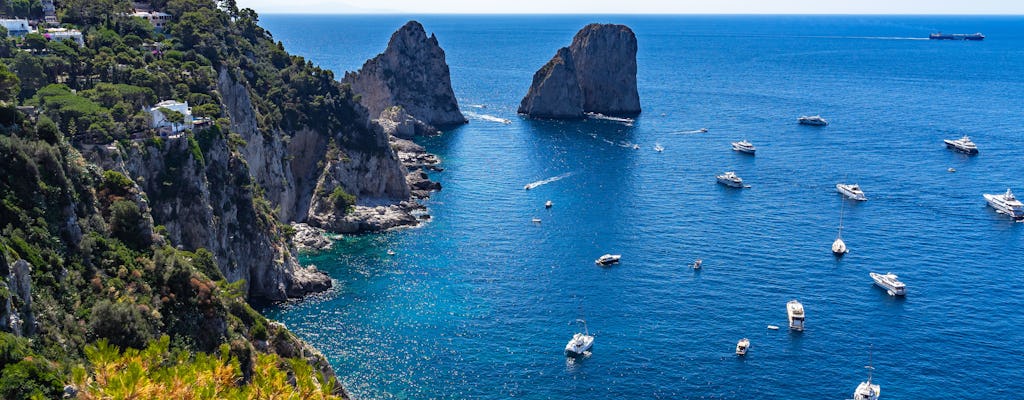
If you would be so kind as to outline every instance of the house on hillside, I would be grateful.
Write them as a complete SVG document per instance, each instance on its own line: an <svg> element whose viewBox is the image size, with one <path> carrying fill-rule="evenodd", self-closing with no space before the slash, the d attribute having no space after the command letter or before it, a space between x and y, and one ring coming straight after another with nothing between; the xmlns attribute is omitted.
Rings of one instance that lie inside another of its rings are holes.
<svg viewBox="0 0 1024 400"><path fill-rule="evenodd" d="M169 14L157 11L146 11L136 9L131 15L131 16L144 19L150 22L156 30L161 31L164 29L166 23L171 22L171 15Z"/></svg>
<svg viewBox="0 0 1024 400"><path fill-rule="evenodd" d="M75 41L78 45L83 46L84 44L83 35L81 31L75 29L59 28L47 29L43 35L49 40L56 41L60 41L68 39Z"/></svg>
<svg viewBox="0 0 1024 400"><path fill-rule="evenodd" d="M152 119L152 123L151 127L157 129L161 135L169 135L179 133L193 128L193 118L191 110L187 102L182 103L174 100L165 100L155 105L149 109Z"/></svg>
<svg viewBox="0 0 1024 400"><path fill-rule="evenodd" d="M0 19L0 26L6 28L10 36L22 36L34 31L30 25L28 19Z"/></svg>
<svg viewBox="0 0 1024 400"><path fill-rule="evenodd" d="M53 0L42 0L41 4L44 14L44 22L48 25L55 26L59 24L55 12L55 5Z"/></svg>

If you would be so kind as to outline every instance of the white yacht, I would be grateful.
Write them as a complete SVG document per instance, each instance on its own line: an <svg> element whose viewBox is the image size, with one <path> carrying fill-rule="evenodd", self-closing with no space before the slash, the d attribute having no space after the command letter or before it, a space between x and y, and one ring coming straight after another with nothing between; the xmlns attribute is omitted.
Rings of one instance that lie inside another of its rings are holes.
<svg viewBox="0 0 1024 400"><path fill-rule="evenodd" d="M733 151L736 151L752 155L755 154L756 150L755 146L747 140L743 140L738 142L733 142L731 143Z"/></svg>
<svg viewBox="0 0 1024 400"><path fill-rule="evenodd" d="M1005 194L983 194L988 204L998 212L1009 216L1016 221L1024 222L1024 204L1016 198L1010 189L1008 188Z"/></svg>
<svg viewBox="0 0 1024 400"><path fill-rule="evenodd" d="M742 356L746 354L748 349L749 349L750 343L748 339L747 338L743 338L737 343L735 351L737 355L738 355Z"/></svg>
<svg viewBox="0 0 1024 400"><path fill-rule="evenodd" d="M654 150L658 152L660 152L664 151L664 147L661 145L656 143L654 147Z"/></svg>
<svg viewBox="0 0 1024 400"><path fill-rule="evenodd" d="M553 206L553 202L551 200L547 200L545 204L545 208L551 208Z"/></svg>
<svg viewBox="0 0 1024 400"><path fill-rule="evenodd" d="M599 257L596 261L595 259L595 264L605 266L618 263L621 259L621 255L606 254Z"/></svg>
<svg viewBox="0 0 1024 400"><path fill-rule="evenodd" d="M834 255L838 257L842 257L844 255L849 252L847 247L841 236L843 225L843 218L844 202L841 201L841 212L839 225L837 237L833 243L831 249Z"/></svg>
<svg viewBox="0 0 1024 400"><path fill-rule="evenodd" d="M802 116L798 118L798 123L805 125L822 126L829 125L827 121L819 115L813 116Z"/></svg>
<svg viewBox="0 0 1024 400"><path fill-rule="evenodd" d="M877 286L886 290L890 296L906 296L906 289L905 284L898 279L898 275L891 273L881 274L870 272L869 274Z"/></svg>
<svg viewBox="0 0 1024 400"><path fill-rule="evenodd" d="M578 319L577 322L581 322L583 324L584 332L580 333L580 332L574 334L574 336L570 339L565 347L565 355L569 357L575 357L584 355L584 353L589 351L592 347L594 339L594 335L589 335L586 324L586 321L582 319Z"/></svg>
<svg viewBox="0 0 1024 400"><path fill-rule="evenodd" d="M966 135L961 138L953 140L945 139L944 142L948 148L952 149L956 151L968 154L978 154L978 149L975 143L971 141L970 137Z"/></svg>
<svg viewBox="0 0 1024 400"><path fill-rule="evenodd" d="M736 175L733 171L728 171L720 175L716 176L717 182L724 185L731 187L738 188L743 188L744 184L741 178Z"/></svg>
<svg viewBox="0 0 1024 400"><path fill-rule="evenodd" d="M867 199L864 193L858 184L845 184L841 183L836 185L837 191L847 197L854 200L862 201L866 201Z"/></svg>
<svg viewBox="0 0 1024 400"><path fill-rule="evenodd" d="M856 389L853 396L853 400L878 400L880 395L880 385L872 383L871 371L873 371L873 367L869 365L865 367L869 370L868 380L859 384Z"/></svg>
<svg viewBox="0 0 1024 400"><path fill-rule="evenodd" d="M698 259L690 266L695 270L700 270L702 267L702 259Z"/></svg>
<svg viewBox="0 0 1024 400"><path fill-rule="evenodd" d="M787 303L787 308L789 323L789 328L793 330L802 331L804 330L805 313L802 304L796 300L792 300Z"/></svg>

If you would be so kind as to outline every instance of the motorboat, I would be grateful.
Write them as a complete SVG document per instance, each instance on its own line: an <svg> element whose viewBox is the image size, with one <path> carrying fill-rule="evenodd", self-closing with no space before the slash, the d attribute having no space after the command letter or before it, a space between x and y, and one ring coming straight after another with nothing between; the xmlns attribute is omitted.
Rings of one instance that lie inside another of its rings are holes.
<svg viewBox="0 0 1024 400"><path fill-rule="evenodd" d="M890 296L906 296L906 288L904 283L898 279L898 275L889 272L885 274L881 274L873 272L868 273L874 281L875 285L883 289L885 289Z"/></svg>
<svg viewBox="0 0 1024 400"><path fill-rule="evenodd" d="M593 345L594 340L594 336L589 334L586 324L586 321L582 319L578 319L577 322L581 322L583 325L583 332L578 332L573 335L572 339L569 340L565 347L565 355L569 357L579 357L590 351Z"/></svg>
<svg viewBox="0 0 1024 400"><path fill-rule="evenodd" d="M738 142L733 142L731 143L733 151L736 151L752 155L755 154L756 150L755 146L747 140L743 140Z"/></svg>
<svg viewBox="0 0 1024 400"><path fill-rule="evenodd" d="M396 254L393 250L389 249L390 250L387 250L386 254L390 256L392 256Z"/></svg>
<svg viewBox="0 0 1024 400"><path fill-rule="evenodd" d="M778 330L780 329L779 326L775 325L767 325L767 329L772 330Z"/></svg>
<svg viewBox="0 0 1024 400"><path fill-rule="evenodd" d="M660 152L664 151L664 147L663 146L659 144L655 144L654 149L655 151Z"/></svg>
<svg viewBox="0 0 1024 400"><path fill-rule="evenodd" d="M948 148L952 149L959 152L967 154L978 154L978 149L975 143L971 140L969 136L965 135L962 138L953 140L945 139L944 142Z"/></svg>
<svg viewBox="0 0 1024 400"><path fill-rule="evenodd" d="M700 270L702 267L702 259L698 259L690 266L695 270Z"/></svg>
<svg viewBox="0 0 1024 400"><path fill-rule="evenodd" d="M803 125L822 126L828 125L827 121L819 115L813 116L802 116L798 118L798 123Z"/></svg>
<svg viewBox="0 0 1024 400"><path fill-rule="evenodd" d="M746 354L750 345L750 341L746 338L742 338L744 339L739 340L736 346L735 350L736 354L742 356Z"/></svg>
<svg viewBox="0 0 1024 400"><path fill-rule="evenodd" d="M791 330L802 331L804 330L805 315L803 306L800 302L794 299L787 303L787 308L789 323L789 327Z"/></svg>
<svg viewBox="0 0 1024 400"><path fill-rule="evenodd" d="M716 176L717 182L724 185L731 187L738 188L743 188L744 184L741 178L736 175L733 171L728 171L720 175Z"/></svg>
<svg viewBox="0 0 1024 400"><path fill-rule="evenodd" d="M843 224L843 218L844 202L841 201L841 210L839 226L837 236L835 240L832 245L831 250L835 256L840 257L844 255L849 252L847 247L841 236L842 232Z"/></svg>
<svg viewBox="0 0 1024 400"><path fill-rule="evenodd" d="M640 148L639 144L633 144L632 148L635 150L639 150Z"/></svg>
<svg viewBox="0 0 1024 400"><path fill-rule="evenodd" d="M552 208L553 204L554 203L550 200L549 200L544 204L545 208Z"/></svg>
<svg viewBox="0 0 1024 400"><path fill-rule="evenodd" d="M853 396L853 400L878 400L880 395L880 385L872 383L872 372L874 368L871 365L869 360L869 365L865 367L869 372L867 381L861 382L856 388Z"/></svg>
<svg viewBox="0 0 1024 400"><path fill-rule="evenodd" d="M621 258L621 255L606 254L599 257L596 261L595 259L595 264L599 265L604 266L615 264L619 262Z"/></svg>
<svg viewBox="0 0 1024 400"><path fill-rule="evenodd" d="M538 224L542 222L542 220L540 218L534 217L531 221Z"/></svg>
<svg viewBox="0 0 1024 400"><path fill-rule="evenodd" d="M840 183L835 185L838 192L851 199L861 201L866 201L867 199L864 193L858 184L846 184Z"/></svg>
<svg viewBox="0 0 1024 400"><path fill-rule="evenodd" d="M708 132L708 128L700 128L699 131L701 133L706 133Z"/></svg>
<svg viewBox="0 0 1024 400"><path fill-rule="evenodd" d="M953 172L956 172L956 169L951 167L946 170L951 173Z"/></svg>
<svg viewBox="0 0 1024 400"><path fill-rule="evenodd" d="M1024 222L1024 204L1016 198L1010 189L1008 188L1005 194L983 194L988 204L998 212L1009 216L1013 219L1019 222Z"/></svg>

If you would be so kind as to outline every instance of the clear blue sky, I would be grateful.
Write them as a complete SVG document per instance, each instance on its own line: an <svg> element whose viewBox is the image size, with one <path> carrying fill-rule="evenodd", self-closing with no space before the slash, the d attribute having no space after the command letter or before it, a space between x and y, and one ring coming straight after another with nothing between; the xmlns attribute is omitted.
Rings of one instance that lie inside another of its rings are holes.
<svg viewBox="0 0 1024 400"><path fill-rule="evenodd" d="M472 1L458 0L237 0L238 6L252 8L261 13L357 13L448 14L457 13L480 14L656 14L964 14L1019 15L1024 14L1024 0L777 0L773 1L757 0L503 0L476 0Z"/></svg>

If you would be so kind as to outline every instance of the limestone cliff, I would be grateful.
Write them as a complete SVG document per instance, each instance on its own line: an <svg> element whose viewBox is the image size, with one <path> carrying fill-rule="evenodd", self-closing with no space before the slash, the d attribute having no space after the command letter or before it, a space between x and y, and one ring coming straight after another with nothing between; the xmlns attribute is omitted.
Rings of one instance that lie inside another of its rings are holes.
<svg viewBox="0 0 1024 400"><path fill-rule="evenodd" d="M394 106L401 107L407 113L423 123L434 126L445 126L465 123L466 119L459 109L451 84L449 69L442 50L435 35L427 36L423 26L415 21L410 21L393 34L385 51L374 58L367 61L359 71L346 73L342 82L350 84L353 92L361 96L360 103L367 108L370 116L377 118L386 110Z"/></svg>
<svg viewBox="0 0 1024 400"><path fill-rule="evenodd" d="M205 248L213 252L224 275L231 282L244 280L250 298L278 301L330 288L330 280L325 274L301 268L294 257L294 250L271 214L268 204L258 194L240 150L232 151L224 138L215 132L200 133L198 141L184 137L153 142L134 142L124 150L123 165L119 169L135 179L149 197L153 222L166 228L165 235L171 244L189 250Z"/></svg>
<svg viewBox="0 0 1024 400"><path fill-rule="evenodd" d="M535 73L531 87L522 101L518 112L533 117L567 119L582 118L585 113L597 113L622 116L634 116L641 112L637 83L637 40L632 30L628 26L609 24L589 24L577 33L569 47L560 49L552 60Z"/></svg>

